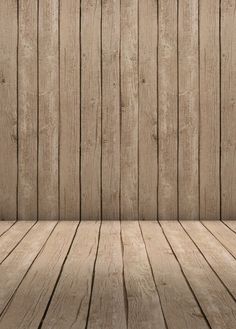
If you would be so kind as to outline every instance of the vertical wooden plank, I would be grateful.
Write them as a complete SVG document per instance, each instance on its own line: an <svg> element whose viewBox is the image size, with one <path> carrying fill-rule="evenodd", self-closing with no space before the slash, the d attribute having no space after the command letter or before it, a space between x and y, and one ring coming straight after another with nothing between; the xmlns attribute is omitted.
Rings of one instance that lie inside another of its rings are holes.
<svg viewBox="0 0 236 329"><path fill-rule="evenodd" d="M93 220L100 219L101 215L101 0L82 0L81 7L81 49L82 53L81 64L81 139L81 215L82 219L89 219Z"/></svg>
<svg viewBox="0 0 236 329"><path fill-rule="evenodd" d="M80 1L74 0L61 0L60 3L60 133L60 219L79 219L80 215Z"/></svg>
<svg viewBox="0 0 236 329"><path fill-rule="evenodd" d="M201 219L218 219L220 215L220 174L219 170L220 148L220 107L219 60L219 0L213 0L203 1L200 1L200 127L201 125L200 134L200 215Z"/></svg>
<svg viewBox="0 0 236 329"><path fill-rule="evenodd" d="M221 171L222 185L222 219L236 219L236 154L235 149L236 131L235 127L236 117L236 32L236 21L235 0L221 0L221 48L222 52L221 61L221 76L222 88L221 101L222 107L221 112L222 124L221 128L222 134L221 150L222 160L221 166L222 172Z"/></svg>
<svg viewBox="0 0 236 329"><path fill-rule="evenodd" d="M157 219L157 39L157 0L141 0L139 3L139 219Z"/></svg>
<svg viewBox="0 0 236 329"><path fill-rule="evenodd" d="M12 219L16 218L17 212L17 194L16 196L17 188L17 0L7 0L5 1L0 1L0 119L0 152L1 156L0 167L0 219Z"/></svg>
<svg viewBox="0 0 236 329"><path fill-rule="evenodd" d="M37 87L37 13L37 0L19 0L19 41L18 64L18 123L19 148L18 151L18 163L19 167L18 172L18 219L31 220L37 218Z"/></svg>
<svg viewBox="0 0 236 329"><path fill-rule="evenodd" d="M184 0L179 2L179 26L178 30L179 50L179 174L179 219L199 219L199 197L198 174L198 149L199 105L199 69L198 64L199 60L198 51L198 0L188 1L190 0Z"/></svg>
<svg viewBox="0 0 236 329"><path fill-rule="evenodd" d="M120 2L116 0L106 1L103 0L102 5L102 92L102 175L102 201L103 219L119 219L119 214L120 178L120 86L119 71L120 67L119 63L120 47Z"/></svg>
<svg viewBox="0 0 236 329"><path fill-rule="evenodd" d="M58 0L41 0L39 3L39 134L38 185L38 207L39 205L38 213L39 219L58 219L58 138L59 106L59 96L58 43Z"/></svg>
<svg viewBox="0 0 236 329"><path fill-rule="evenodd" d="M158 199L158 207L159 219L177 219L177 119L178 115L177 96L177 1L169 0L159 0L159 41L158 64L159 116L158 120L159 124L159 176Z"/></svg>
<svg viewBox="0 0 236 329"><path fill-rule="evenodd" d="M121 219L138 219L138 0L123 0L121 3Z"/></svg>

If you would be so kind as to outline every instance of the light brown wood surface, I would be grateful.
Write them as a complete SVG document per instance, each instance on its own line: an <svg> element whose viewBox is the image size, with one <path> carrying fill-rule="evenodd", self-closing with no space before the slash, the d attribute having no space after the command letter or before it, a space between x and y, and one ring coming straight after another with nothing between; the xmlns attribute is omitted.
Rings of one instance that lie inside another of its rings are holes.
<svg viewBox="0 0 236 329"><path fill-rule="evenodd" d="M0 265L0 329L6 329L68 329L133 329L143 328L154 329L158 328L169 329L231 329L236 327L235 276L235 260L226 248L200 222L192 221L181 222L173 221L95 221L61 221L57 224L52 221L29 222L20 221L13 231L14 226L0 237L0 244L5 235L18 236L26 229L26 225L34 225L7 256ZM232 233L232 237L236 238L236 233L219 222Z"/></svg>
<svg viewBox="0 0 236 329"><path fill-rule="evenodd" d="M158 8L156 0L141 0L139 3L139 218L142 219L153 220L157 218L157 176L158 172L157 163L158 157L157 152L158 148L157 115L158 108L157 99L157 45L158 37L157 33L158 29L157 14Z"/></svg>
<svg viewBox="0 0 236 329"><path fill-rule="evenodd" d="M81 218L86 219L97 220L101 218L101 25L101 1L93 0L90 0L81 2L81 130L81 208Z"/></svg>
<svg viewBox="0 0 236 329"><path fill-rule="evenodd" d="M236 258L236 253L235 249L236 245L235 234L225 225L222 222L218 221L203 221L203 223L210 232L219 240L232 255ZM235 230L235 224L234 226L234 232Z"/></svg>
<svg viewBox="0 0 236 329"><path fill-rule="evenodd" d="M138 110L138 28L138 0L132 0L128 1L126 0L121 2L121 85L121 157L120 161L121 165L121 215L120 213L121 218L131 220L138 217Z"/></svg>
<svg viewBox="0 0 236 329"><path fill-rule="evenodd" d="M120 213L120 18L120 2L116 0L109 1L102 1L102 197L102 209L103 219L119 219Z"/></svg>
<svg viewBox="0 0 236 329"><path fill-rule="evenodd" d="M58 9L59 4L58 0L43 0L39 2L39 32L38 36L39 76L39 89L38 128L38 190L38 219L58 219L59 212L58 185L58 165L59 109L59 54Z"/></svg>
<svg viewBox="0 0 236 329"><path fill-rule="evenodd" d="M98 239L100 223L92 221L90 222L82 222L79 227L65 265L61 275L60 281L56 289L46 316L41 329L52 328L60 329L69 328L73 329L78 328L85 328L89 305L94 265L98 243Z"/></svg>
<svg viewBox="0 0 236 329"><path fill-rule="evenodd" d="M15 223L15 221L0 221L0 236L1 236L6 232L8 231L10 227L12 227Z"/></svg>
<svg viewBox="0 0 236 329"><path fill-rule="evenodd" d="M166 240L161 228L157 222L145 221L140 221L140 225L143 236L152 268L155 281L162 305L164 315L169 329L180 329L189 328L200 329L209 328L191 290L190 289L181 271L181 269L176 258L172 251L170 246Z"/></svg>
<svg viewBox="0 0 236 329"><path fill-rule="evenodd" d="M222 0L221 3L221 89L221 101L222 105L221 110L221 164L222 172L221 170L222 190L222 219L230 219L234 220L236 217L236 204L235 200L236 192L236 186L235 149L236 131L235 127L236 117L236 36L235 32L236 26L235 0Z"/></svg>
<svg viewBox="0 0 236 329"><path fill-rule="evenodd" d="M170 0L160 0L158 9L159 25L158 50L158 123L159 157L158 197L158 219L176 219L178 216L177 191L177 172L178 168L177 161L177 152L178 100L177 91L178 93L177 60L177 2Z"/></svg>
<svg viewBox="0 0 236 329"><path fill-rule="evenodd" d="M236 305L235 301L218 278L197 248L177 221L162 221L161 225L171 246L179 261L183 271L199 303L209 322L211 327L218 329L226 329L233 328L236 323Z"/></svg>
<svg viewBox="0 0 236 329"><path fill-rule="evenodd" d="M69 221L65 222L61 221L56 227L47 242L42 251L30 268L23 281L11 300L6 310L0 318L0 326L3 328L16 329L15 324L20 329L27 328L29 329L38 328L57 279L60 272L63 267L63 263L66 256L74 235L76 226L78 225L78 222L73 222Z"/></svg>
<svg viewBox="0 0 236 329"><path fill-rule="evenodd" d="M101 220L155 220L199 220L236 220L235 128L236 42L235 32L236 20L234 0L80 0L3 0L0 6L0 220Z"/></svg>
<svg viewBox="0 0 236 329"><path fill-rule="evenodd" d="M30 221L19 221L8 230L0 239L0 265L4 260L10 253L19 243L24 237L35 223L36 222Z"/></svg>
<svg viewBox="0 0 236 329"><path fill-rule="evenodd" d="M190 237L205 257L209 264L229 290L236 300L236 276L232 276L231 274L236 272L236 261L232 255L228 252L220 242L216 240L214 236L198 221L193 222L191 221L182 221L181 223L184 228Z"/></svg>
<svg viewBox="0 0 236 329"><path fill-rule="evenodd" d="M17 38L17 2L14 0L0 1L0 119L0 153L1 157L0 166L0 220L13 220L17 218L17 43L18 45Z"/></svg>
<svg viewBox="0 0 236 329"><path fill-rule="evenodd" d="M112 328L114 329L127 328L127 312L125 300L125 293L123 284L123 271L122 248L120 233L121 230L119 221L104 221L102 224L99 242L99 246L94 277L94 281L93 292L91 302L91 306L88 321L88 329L95 329L99 328L108 329Z"/></svg>
<svg viewBox="0 0 236 329"><path fill-rule="evenodd" d="M213 219L215 220L220 218L220 44L219 27L220 19L219 14L220 4L220 0L207 0L209 1L200 0L200 7L199 18L200 24L199 28L200 34L200 219Z"/></svg>
<svg viewBox="0 0 236 329"><path fill-rule="evenodd" d="M18 31L19 35L18 62L18 136L19 140L18 149L18 218L28 220L37 219L37 158L38 148L37 144L38 106L38 78L37 59L38 61L37 50L38 11L37 0L24 0L19 2L19 22Z"/></svg>
<svg viewBox="0 0 236 329"><path fill-rule="evenodd" d="M128 328L135 329L151 329L157 327L161 329L165 329L165 324L161 308L160 300L157 292L151 271L142 237L138 223L135 221L123 221L121 225L121 233L124 257L124 271L125 289L127 301L127 307L128 311L127 318Z"/></svg>
<svg viewBox="0 0 236 329"><path fill-rule="evenodd" d="M17 289L32 263L37 256L40 251L47 240L52 230L55 226L57 222L49 222L46 221L42 222L38 222L24 239L21 244L17 247L1 265L0 270L0 284L2 288L0 291L0 315L4 309L7 305L10 299Z"/></svg>
<svg viewBox="0 0 236 329"><path fill-rule="evenodd" d="M179 24L178 31L179 89L179 163L178 174L179 184L178 188L179 198L179 219L199 219L199 170L198 165L199 143L198 139L199 133L199 52L198 8L198 0L189 1L185 0L179 2L179 15L178 20Z"/></svg>
<svg viewBox="0 0 236 329"><path fill-rule="evenodd" d="M74 0L62 0L60 3L60 66L60 115L59 136L60 186L60 219L80 219L80 37L80 1Z"/></svg>

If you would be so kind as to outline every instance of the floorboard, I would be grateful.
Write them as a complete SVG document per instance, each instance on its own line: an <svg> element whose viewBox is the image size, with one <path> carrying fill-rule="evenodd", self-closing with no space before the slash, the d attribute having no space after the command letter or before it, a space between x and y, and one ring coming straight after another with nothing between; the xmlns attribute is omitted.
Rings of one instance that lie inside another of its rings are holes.
<svg viewBox="0 0 236 329"><path fill-rule="evenodd" d="M204 221L202 222L207 229L219 240L232 255L236 258L236 234L228 227L222 222L220 221L214 221L210 220L208 221Z"/></svg>
<svg viewBox="0 0 236 329"><path fill-rule="evenodd" d="M0 256L5 255L0 266L0 329L213 329L236 329L236 260L234 256L236 252L234 222L164 221L90 221L67 221L39 221L19 222L0 225L3 234L0 238Z"/></svg>
<svg viewBox="0 0 236 329"><path fill-rule="evenodd" d="M0 314L1 314L12 296L15 292L36 257L47 240L51 232L55 226L57 222L38 222L24 239L11 254L11 255L4 260L0 267Z"/></svg>
<svg viewBox="0 0 236 329"><path fill-rule="evenodd" d="M19 221L8 230L0 239L0 265L4 260L10 253L19 243L24 237L32 227L35 223L36 222L30 221Z"/></svg>
<svg viewBox="0 0 236 329"><path fill-rule="evenodd" d="M94 264L96 257L99 235L100 221L82 221L79 227L72 246L56 289L51 301L48 311L42 324L42 329L61 329L68 328L72 329L79 328L84 329L86 325L89 306L94 268Z"/></svg>
<svg viewBox="0 0 236 329"><path fill-rule="evenodd" d="M15 223L15 221L0 221L0 236L1 236L12 227Z"/></svg>
<svg viewBox="0 0 236 329"><path fill-rule="evenodd" d="M154 275L156 285L159 292L165 318L169 329L186 329L190 328L195 329L202 329L209 328L199 307L187 283L179 265L172 251L170 246L164 236L160 227L157 222L145 221L141 221L140 225Z"/></svg>
<svg viewBox="0 0 236 329"><path fill-rule="evenodd" d="M123 277L122 250L120 232L120 221L104 221L102 224L99 245L98 253L95 270L94 284L89 317L88 326L89 329L95 329L100 328L113 329L127 329L126 308Z"/></svg>
<svg viewBox="0 0 236 329"><path fill-rule="evenodd" d="M160 223L164 230L165 234L175 253L181 265L183 271L200 305L212 328L217 329L233 329L236 325L236 304L232 297L213 271L208 264L197 248L177 221L161 221Z"/></svg>
<svg viewBox="0 0 236 329"><path fill-rule="evenodd" d="M195 244L199 249L204 257L215 272L236 300L236 266L236 262L234 258L214 236L198 221L182 221L181 223L184 228ZM235 275L232 275L233 272Z"/></svg>
<svg viewBox="0 0 236 329"><path fill-rule="evenodd" d="M16 324L18 329L28 328L31 329L37 329L43 316L51 295L65 258L72 241L75 232L75 228L79 224L76 222L63 221L58 224L48 240L44 248L35 261L25 277L24 280L14 295L0 319L0 328L16 329Z"/></svg>
<svg viewBox="0 0 236 329"><path fill-rule="evenodd" d="M139 226L138 221L122 221L122 238L124 262L124 271L125 285L128 313L128 329L149 329L158 327L160 329L166 328L164 318L162 312L159 298L152 275L145 248Z"/></svg>

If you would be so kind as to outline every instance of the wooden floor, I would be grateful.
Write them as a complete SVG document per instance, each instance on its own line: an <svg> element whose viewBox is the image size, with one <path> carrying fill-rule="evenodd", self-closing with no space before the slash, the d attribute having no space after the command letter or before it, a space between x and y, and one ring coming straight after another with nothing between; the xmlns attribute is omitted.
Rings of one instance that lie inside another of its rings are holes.
<svg viewBox="0 0 236 329"><path fill-rule="evenodd" d="M159 222L149 221L112 221L54 222L50 221L32 222L0 222L0 329L24 329L28 328L57 329L149 329L153 328L162 329L208 329L236 329L236 221L200 221L163 221Z"/></svg>

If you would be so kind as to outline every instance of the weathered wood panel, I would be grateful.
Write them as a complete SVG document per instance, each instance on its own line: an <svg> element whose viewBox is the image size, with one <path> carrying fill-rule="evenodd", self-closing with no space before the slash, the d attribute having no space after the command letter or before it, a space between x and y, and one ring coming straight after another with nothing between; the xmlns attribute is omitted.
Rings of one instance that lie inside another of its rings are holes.
<svg viewBox="0 0 236 329"><path fill-rule="evenodd" d="M0 218L7 220L16 219L17 213L17 33L18 35L17 28L18 23L17 16L17 2L14 0L0 1L0 158L1 156L0 165Z"/></svg>
<svg viewBox="0 0 236 329"><path fill-rule="evenodd" d="M59 41L58 24L59 4L58 0L43 0L39 2L39 87L39 102L38 125L39 129L38 134L39 143L38 158L38 215L39 219L57 219L59 214L58 203L58 165L59 109Z"/></svg>
<svg viewBox="0 0 236 329"><path fill-rule="evenodd" d="M61 219L170 219L236 219L236 184L235 167L236 132L235 98L236 73L235 0L185 0L181 1L167 0L50 0L5 0L0 3L0 220Z"/></svg>
<svg viewBox="0 0 236 329"><path fill-rule="evenodd" d="M119 219L120 211L120 133L120 59L120 4L118 0L102 1L102 210L104 219Z"/></svg>
<svg viewBox="0 0 236 329"><path fill-rule="evenodd" d="M211 0L205 1L201 0L199 16L200 20L200 105L200 218L217 219L220 217L220 55L219 28L219 0Z"/></svg>
<svg viewBox="0 0 236 329"><path fill-rule="evenodd" d="M236 141L236 64L236 21L235 0L222 0L221 3L221 80L222 84L221 95L221 105L222 103L221 112L221 132L222 136L221 145L221 166L222 170L221 174L222 186L222 219L236 219Z"/></svg>
<svg viewBox="0 0 236 329"><path fill-rule="evenodd" d="M179 185L178 189L179 193L179 218L184 219L199 219L199 189L198 184L199 180L198 161L199 145L198 141L199 131L199 81L198 30L198 0L188 1L190 0L179 1L179 16L178 20L179 24L178 34L179 64L179 173Z"/></svg>
<svg viewBox="0 0 236 329"><path fill-rule="evenodd" d="M177 129L178 121L178 104L177 89L178 89L177 76L177 1L167 0L161 0L159 3L159 38L158 42L159 46L158 55L158 96L159 102L158 106L159 138L159 169L158 202L158 213L160 219L176 219L178 214L177 193L177 146L178 142L177 137L178 133Z"/></svg>
<svg viewBox="0 0 236 329"><path fill-rule="evenodd" d="M80 37L80 1L74 0L61 0L60 3L60 128L60 151L60 158L60 219L80 219Z"/></svg>
<svg viewBox="0 0 236 329"><path fill-rule="evenodd" d="M37 131L38 101L38 75L37 62L38 58L37 54L38 42L37 30L38 24L38 6L36 0L21 0L19 3L19 41L18 64L18 134L19 138L18 151L18 219L32 220L37 218L37 144Z"/></svg>
<svg viewBox="0 0 236 329"><path fill-rule="evenodd" d="M139 219L153 219L157 218L157 173L158 175L157 162L158 157L157 152L158 147L157 140L157 43L158 39L157 34L157 1L153 0L143 0L139 2Z"/></svg>
<svg viewBox="0 0 236 329"><path fill-rule="evenodd" d="M82 219L91 219L96 220L101 218L101 0L83 0L81 4L81 208L81 213Z"/></svg>
<svg viewBox="0 0 236 329"><path fill-rule="evenodd" d="M121 219L131 219L138 218L138 0L126 0L121 2Z"/></svg>

